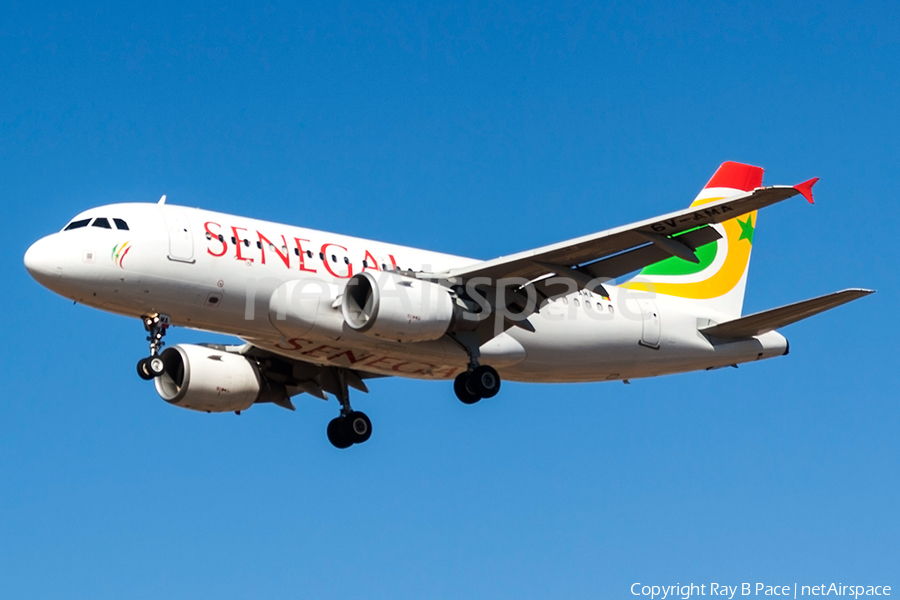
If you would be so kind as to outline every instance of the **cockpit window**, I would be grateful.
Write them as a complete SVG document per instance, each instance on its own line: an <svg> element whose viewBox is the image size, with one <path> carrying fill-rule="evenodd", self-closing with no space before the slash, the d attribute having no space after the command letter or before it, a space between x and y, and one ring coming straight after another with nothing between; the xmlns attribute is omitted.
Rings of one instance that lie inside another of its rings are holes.
<svg viewBox="0 0 900 600"><path fill-rule="evenodd" d="M65 227L64 230L65 231L71 230L79 228L86 227L90 221L90 219L83 219L81 220L77 220L72 222Z"/></svg>
<svg viewBox="0 0 900 600"><path fill-rule="evenodd" d="M98 218L93 221L91 227L98 227L102 228L111 229L111 226L107 218Z"/></svg>
<svg viewBox="0 0 900 600"><path fill-rule="evenodd" d="M124 220L118 218L114 218L113 221L118 229L121 230L129 230L129 228L127 224Z"/></svg>

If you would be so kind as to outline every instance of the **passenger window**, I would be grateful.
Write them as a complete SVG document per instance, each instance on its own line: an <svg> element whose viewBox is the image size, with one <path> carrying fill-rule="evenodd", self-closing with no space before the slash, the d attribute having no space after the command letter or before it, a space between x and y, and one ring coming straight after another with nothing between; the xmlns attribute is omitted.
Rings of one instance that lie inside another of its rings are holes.
<svg viewBox="0 0 900 600"><path fill-rule="evenodd" d="M313 254L311 250L307 250L306 252L307 258L313 258Z"/></svg>
<svg viewBox="0 0 900 600"><path fill-rule="evenodd" d="M129 230L129 228L127 224L123 219L115 218L114 217L113 221L117 228L117 229L122 230Z"/></svg>
<svg viewBox="0 0 900 600"><path fill-rule="evenodd" d="M578 298L574 298L573 301L574 305L577 307L581 306L579 301Z"/></svg>
<svg viewBox="0 0 900 600"><path fill-rule="evenodd" d="M91 227L98 227L102 228L111 229L111 226L107 218L98 218L93 221Z"/></svg>
<svg viewBox="0 0 900 600"><path fill-rule="evenodd" d="M64 229L64 231L68 231L74 229L86 227L90 221L90 219L84 219L80 220L74 221L67 225Z"/></svg>

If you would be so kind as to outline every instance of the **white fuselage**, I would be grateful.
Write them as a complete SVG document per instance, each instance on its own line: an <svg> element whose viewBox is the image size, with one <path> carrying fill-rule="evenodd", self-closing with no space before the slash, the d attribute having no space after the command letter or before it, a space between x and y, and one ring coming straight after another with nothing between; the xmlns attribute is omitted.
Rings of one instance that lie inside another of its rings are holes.
<svg viewBox="0 0 900 600"><path fill-rule="evenodd" d="M450 379L466 369L468 358L463 348L447 336L428 342L392 342L362 334L344 325L340 307L335 304L348 277L363 270L442 271L479 262L471 259L205 210L153 204L113 204L85 211L74 220L102 217L126 221L128 230L88 226L56 233L39 240L26 254L25 263L38 281L59 294L83 304L134 317L156 313L168 315L174 325L237 336L261 348L297 360L387 375L432 379ZM620 380L719 367L782 355L787 350L787 340L775 331L745 340L716 342L699 333L699 327L732 319L690 300L609 286L609 299L584 290L552 301L528 319L534 331L514 326L481 347L481 363L494 366L505 380L551 382ZM291 320L277 301L279 288L299 282L312 285L322 300L301 305L316 311L315 326Z"/></svg>

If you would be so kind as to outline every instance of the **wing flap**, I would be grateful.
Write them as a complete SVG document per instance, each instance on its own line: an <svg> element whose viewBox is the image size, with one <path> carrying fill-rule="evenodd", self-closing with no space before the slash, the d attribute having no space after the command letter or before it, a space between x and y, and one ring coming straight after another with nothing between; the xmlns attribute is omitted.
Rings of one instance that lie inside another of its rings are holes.
<svg viewBox="0 0 900 600"><path fill-rule="evenodd" d="M701 329L702 334L722 338L745 338L763 334L807 318L870 294L875 291L864 289L848 289L746 316L734 320Z"/></svg>
<svg viewBox="0 0 900 600"><path fill-rule="evenodd" d="M594 278L602 278L615 279L668 258L672 255L657 244L649 244L620 253L580 267L579 270ZM692 250L696 249L708 243L714 242L723 236L715 229L708 226L704 226L671 238L681 242Z"/></svg>

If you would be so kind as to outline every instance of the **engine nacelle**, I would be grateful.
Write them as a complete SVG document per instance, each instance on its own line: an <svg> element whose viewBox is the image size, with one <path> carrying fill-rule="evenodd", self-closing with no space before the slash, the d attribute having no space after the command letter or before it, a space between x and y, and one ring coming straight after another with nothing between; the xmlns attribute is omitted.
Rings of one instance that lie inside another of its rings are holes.
<svg viewBox="0 0 900 600"><path fill-rule="evenodd" d="M409 342L437 340L447 332L454 320L455 304L450 291L447 287L431 282L388 272L379 272L377 278L371 272L365 271L355 275L348 280L342 299L342 312L345 323L351 328L365 334L394 341Z"/></svg>
<svg viewBox="0 0 900 600"><path fill-rule="evenodd" d="M154 380L158 394L166 401L179 407L206 412L226 412L246 410L268 389L255 363L244 356L198 345L182 344L165 349L161 355L165 365L165 372Z"/></svg>

